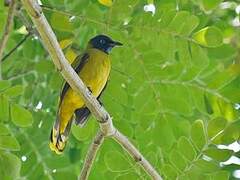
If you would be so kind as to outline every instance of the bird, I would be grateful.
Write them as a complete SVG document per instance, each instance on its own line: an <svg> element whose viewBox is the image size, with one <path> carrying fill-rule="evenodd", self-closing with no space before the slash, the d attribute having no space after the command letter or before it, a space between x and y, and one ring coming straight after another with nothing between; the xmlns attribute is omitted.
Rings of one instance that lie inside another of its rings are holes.
<svg viewBox="0 0 240 180"><path fill-rule="evenodd" d="M118 46L122 46L123 44L117 41L112 40L111 38L106 35L100 34L90 39L87 46L85 52L77 56L71 65L75 71L82 80L91 93L95 97L99 100L102 93L106 87L109 77L111 65L110 53L113 47ZM81 127L83 127L91 113L85 104L81 96L71 88L66 81L60 94L58 108L55 122L51 131L50 135L50 139L49 146L51 150L57 154L62 154L64 149L66 145L73 121Z"/></svg>

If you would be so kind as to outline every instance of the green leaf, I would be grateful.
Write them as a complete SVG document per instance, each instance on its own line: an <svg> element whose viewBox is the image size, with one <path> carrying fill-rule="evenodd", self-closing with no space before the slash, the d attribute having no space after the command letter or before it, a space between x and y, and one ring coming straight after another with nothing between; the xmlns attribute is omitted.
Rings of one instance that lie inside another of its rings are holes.
<svg viewBox="0 0 240 180"><path fill-rule="evenodd" d="M20 127L26 127L31 126L33 122L33 118L31 112L28 111L28 110L17 104L11 104L11 118L14 124Z"/></svg>
<svg viewBox="0 0 240 180"><path fill-rule="evenodd" d="M24 89L22 85L16 85L8 89L4 92L4 94L11 98L17 97L18 96L23 95L24 91Z"/></svg>
<svg viewBox="0 0 240 180"><path fill-rule="evenodd" d="M39 73L44 75L45 74L53 71L54 69L53 63L50 61L46 60L42 60L36 64L35 67L35 68Z"/></svg>
<svg viewBox="0 0 240 180"><path fill-rule="evenodd" d="M123 120L121 121L115 121L114 125L115 123L115 125L120 131L121 132L127 136L127 137L131 138L133 134L133 130L130 124Z"/></svg>
<svg viewBox="0 0 240 180"><path fill-rule="evenodd" d="M210 173L215 172L220 169L219 165L218 164L211 161L207 161L202 159L197 160L194 164L199 168L200 168L200 170L204 173Z"/></svg>
<svg viewBox="0 0 240 180"><path fill-rule="evenodd" d="M170 157L169 157L172 164L178 168L180 170L184 170L187 165L187 162L186 161L180 153L176 150L172 150L171 154L170 152Z"/></svg>
<svg viewBox="0 0 240 180"><path fill-rule="evenodd" d="M15 155L11 153L5 152L0 152L0 175L4 180L9 178L12 179L16 179L20 176L21 162L19 158Z"/></svg>
<svg viewBox="0 0 240 180"><path fill-rule="evenodd" d="M69 153L69 158L71 162L71 163L75 163L79 161L81 158L81 149L75 148L70 148Z"/></svg>
<svg viewBox="0 0 240 180"><path fill-rule="evenodd" d="M215 173L211 176L213 180L229 180L230 176L230 173L227 171L219 171Z"/></svg>
<svg viewBox="0 0 240 180"><path fill-rule="evenodd" d="M80 141L84 141L88 140L93 133L94 131L95 124L94 120L89 120L84 127L80 127L74 124L72 127L72 131L71 131L73 135L76 139Z"/></svg>
<svg viewBox="0 0 240 180"><path fill-rule="evenodd" d="M239 168L235 164L220 166L219 161L227 159L231 153L213 148L221 144L228 144L239 140L240 134L240 109L237 111L240 101L240 61L239 57L240 37L239 28L234 26L239 15L235 11L237 1L223 1L219 4L220 0L145 0L112 0L112 6L108 8L102 5L96 0L71 1L67 0L48 0L43 2L42 9L64 51L67 60L73 60L75 56L83 54L86 50L89 40L98 34L106 34L114 40L122 42L125 46L113 48L109 55L112 65L109 84L101 97L101 101L113 118L115 126L129 138L144 156L166 180L213 180L234 178L232 173ZM89 120L84 128L73 126L63 155L58 156L49 150L49 134L58 111L58 100L63 78L53 65L52 60L41 44L38 38L31 37L2 63L1 74L4 81L0 81L0 94L5 96L0 101L0 137L15 137L21 145L21 149L16 155L22 158L21 177L3 177L0 172L0 180L23 179L55 179L59 180L70 179L76 179L85 157L86 153L98 127L94 119ZM106 138L97 155L89 179L151 179L146 172L115 142ZM22 32L26 31L19 19L15 18L9 40L4 51L5 56L23 37ZM18 104L30 111L34 117L33 123L19 121L23 116L17 115L9 121L13 115L10 104ZM0 7L0 31L2 32L9 8L4 6L2 1ZM155 14L143 11L144 5L153 2L156 9ZM14 93L10 89L19 84L25 88ZM34 109L40 100L43 105L41 109ZM22 127L32 124L32 126L23 129L15 125L16 123ZM6 96L3 91L10 91L8 95L15 98ZM82 77L87 86L86 76ZM203 121L195 123L196 118ZM9 151L1 148L1 152ZM206 161L198 163L199 159ZM0 169L5 166L0 163ZM223 170L229 173L218 172ZM235 157L240 154L234 153Z"/></svg>
<svg viewBox="0 0 240 180"><path fill-rule="evenodd" d="M207 0L202 0L202 3L205 10L208 11L216 8L222 1L223 0L209 0L211 1Z"/></svg>
<svg viewBox="0 0 240 180"><path fill-rule="evenodd" d="M225 128L222 136L221 137L221 144L229 144L233 143L233 142L238 140L240 136L239 127L240 129L240 121L238 121L240 120L236 121L232 123Z"/></svg>
<svg viewBox="0 0 240 180"><path fill-rule="evenodd" d="M0 80L0 91L4 90L10 87L11 86L11 82L7 80Z"/></svg>
<svg viewBox="0 0 240 180"><path fill-rule="evenodd" d="M191 15L185 20L183 21L187 21L183 24L185 25L181 28L180 34L184 36L189 36L193 31L199 24L199 20L197 16Z"/></svg>
<svg viewBox="0 0 240 180"><path fill-rule="evenodd" d="M206 143L206 139L204 131L204 125L202 120L196 120L193 124L191 130L191 138L193 142L196 146L199 149L197 150L202 150L204 146Z"/></svg>
<svg viewBox="0 0 240 180"><path fill-rule="evenodd" d="M222 44L221 46L214 48L212 48L208 49L208 51L209 57L213 58L217 60L223 59L232 58L235 56L236 56L237 52L236 49L229 44Z"/></svg>
<svg viewBox="0 0 240 180"><path fill-rule="evenodd" d="M62 12L56 12L52 13L50 20L52 27L58 30L63 31L69 32L73 32L74 28L73 23L71 23L69 16L65 16L67 15L60 13Z"/></svg>
<svg viewBox="0 0 240 180"><path fill-rule="evenodd" d="M176 15L176 11L174 10L170 10L172 11L167 11L164 13L163 14L161 20L159 24L159 27L163 29L164 28L168 25L169 25L169 21L170 23L175 16Z"/></svg>
<svg viewBox="0 0 240 180"><path fill-rule="evenodd" d="M18 151L20 150L20 146L17 140L15 140L17 139L11 136L0 136L0 149L14 151Z"/></svg>
<svg viewBox="0 0 240 180"><path fill-rule="evenodd" d="M7 121L9 118L9 99L4 95L0 95L0 121Z"/></svg>
<svg viewBox="0 0 240 180"><path fill-rule="evenodd" d="M222 45L223 39L221 31L217 27L211 26L213 27L207 27L203 29L202 29L194 34L193 37L194 40L201 45L208 47L217 47Z"/></svg>
<svg viewBox="0 0 240 180"><path fill-rule="evenodd" d="M208 133L208 135L211 139L212 138L214 137L224 129L227 123L227 121L223 118L220 117L218 118L211 119L208 123L208 128L207 126Z"/></svg>
<svg viewBox="0 0 240 180"><path fill-rule="evenodd" d="M204 151L204 154L211 158L213 158L213 159L218 161L223 162L227 160L232 156L233 152L232 150L223 149L219 149L216 147L211 147L213 148L208 148L208 149Z"/></svg>
<svg viewBox="0 0 240 180"><path fill-rule="evenodd" d="M49 85L50 85L51 89L55 90L59 90L61 87L63 83L63 79L61 75L60 74L56 72L57 73L52 74Z"/></svg>
<svg viewBox="0 0 240 180"><path fill-rule="evenodd" d="M163 58L170 60L173 60L175 55L174 50L176 47L176 42L175 40L171 35L167 34L161 34L163 35L159 36L159 41L162 42L158 44L160 45L158 45L160 49L164 49L164 51L160 51L161 54Z"/></svg>
<svg viewBox="0 0 240 180"><path fill-rule="evenodd" d="M140 179L139 175L137 173L131 172L129 173L122 174L116 177L115 180L127 180L125 179L129 180L133 180Z"/></svg>
<svg viewBox="0 0 240 180"><path fill-rule="evenodd" d="M166 85L162 84L164 85L160 85L159 88L160 94L165 93L165 96L161 98L163 106L166 110L170 110L175 111L181 114L191 114L192 112L192 107L190 103L189 102L191 101L190 98L188 91L186 87L178 84L174 84ZM178 91L175 91L175 89L178 89ZM178 106L178 104L181 104L181 106Z"/></svg>
<svg viewBox="0 0 240 180"><path fill-rule="evenodd" d="M165 164L164 164L162 168L162 171L160 172L163 172L165 176L169 179L176 179L177 175L177 173L174 167L171 166L173 165Z"/></svg>
<svg viewBox="0 0 240 180"><path fill-rule="evenodd" d="M182 176L178 176L178 180L189 180L191 179L187 176L189 175L180 175Z"/></svg>
<svg viewBox="0 0 240 180"><path fill-rule="evenodd" d="M192 61L192 63L197 69L195 69L195 72L198 72L198 68L200 70L201 70L208 66L209 62L209 59L206 52L201 48L195 44L191 44Z"/></svg>
<svg viewBox="0 0 240 180"><path fill-rule="evenodd" d="M9 135L10 133L9 129L3 124L0 124L0 136L5 135Z"/></svg>
<svg viewBox="0 0 240 180"><path fill-rule="evenodd" d="M75 172L76 171L72 171L68 170L67 172L63 171L61 172L53 173L53 177L51 178L58 180L73 179L77 179L78 177ZM41 172L40 170L39 175L36 175L35 179L36 179L40 176L42 176ZM49 177L45 175L44 178L46 180L50 179L49 178Z"/></svg>
<svg viewBox="0 0 240 180"><path fill-rule="evenodd" d="M166 150L169 150L172 145L175 141L175 137L174 136L173 131L168 120L162 119L157 121L156 120L156 124L154 128L154 129L151 130L153 142L158 146ZM161 127L161 131L159 131L159 127ZM165 137L163 138L158 138L160 137Z"/></svg>
<svg viewBox="0 0 240 180"><path fill-rule="evenodd" d="M193 101L195 105L195 106L199 112L200 111L202 113L206 114L207 113L204 99L204 92L200 89L196 87L194 87L190 92L193 99Z"/></svg>
<svg viewBox="0 0 240 180"><path fill-rule="evenodd" d="M107 151L109 152L105 153L104 157L104 161L108 169L113 172L117 172L128 171L131 167L131 166L125 157L120 152L116 151Z"/></svg>
<svg viewBox="0 0 240 180"><path fill-rule="evenodd" d="M189 139L185 137L181 137L178 141L178 148L180 153L181 151L181 153L184 157L190 161L191 161L196 157L196 153L194 148L190 141L189 140Z"/></svg>
<svg viewBox="0 0 240 180"><path fill-rule="evenodd" d="M189 16L190 15L189 12L185 11L180 11L179 13L178 11L176 15L170 23L167 28L170 31L177 31L181 30L185 23L183 23Z"/></svg>

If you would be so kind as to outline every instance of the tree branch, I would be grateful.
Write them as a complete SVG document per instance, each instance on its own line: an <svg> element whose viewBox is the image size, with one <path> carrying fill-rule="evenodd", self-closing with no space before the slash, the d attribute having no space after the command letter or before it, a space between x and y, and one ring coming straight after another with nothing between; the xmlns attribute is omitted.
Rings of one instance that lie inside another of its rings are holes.
<svg viewBox="0 0 240 180"><path fill-rule="evenodd" d="M16 4L18 4L14 1L16 0L11 0L13 1L9 2L9 8L8 12L7 19L4 30L2 36L2 37L0 41L0 61L2 58L4 49L5 49L9 36L13 23L15 8L16 10ZM2 78L1 65L1 61L0 64L0 81ZM5 1L6 6L8 4L6 4L7 2Z"/></svg>
<svg viewBox="0 0 240 180"><path fill-rule="evenodd" d="M77 92L84 100L86 105L99 122L101 131L104 136L112 136L134 157L140 158L142 166L147 173L154 179L162 180L161 177L148 161L144 159L140 153L130 142L127 138L119 133L115 128L112 123L112 119L108 112L101 106L97 100L91 93L80 78L77 73L73 70L71 66L66 59L59 45L55 35L52 30L48 22L43 14L41 7L37 3L37 1L33 0L21 0L25 8L32 19L41 37L42 41L47 49L53 61L57 68L61 73L64 78L69 84L73 90ZM92 152L92 149L88 150Z"/></svg>
<svg viewBox="0 0 240 180"><path fill-rule="evenodd" d="M94 161L97 153L99 149L103 142L104 138L104 136L102 132L100 130L96 135L87 153L85 161L79 177L79 180L84 180L88 179L89 174Z"/></svg>

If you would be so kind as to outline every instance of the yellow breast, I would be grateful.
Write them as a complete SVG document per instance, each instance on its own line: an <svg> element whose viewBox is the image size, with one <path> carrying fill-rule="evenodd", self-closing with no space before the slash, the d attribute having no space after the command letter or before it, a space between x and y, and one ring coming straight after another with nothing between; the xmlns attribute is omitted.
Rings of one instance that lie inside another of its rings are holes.
<svg viewBox="0 0 240 180"><path fill-rule="evenodd" d="M99 50L95 49L89 49L87 53L91 55L90 56L87 62L84 67L79 74L86 86L89 87L95 97L99 96L107 81L109 76L111 66L110 62L109 55Z"/></svg>
<svg viewBox="0 0 240 180"><path fill-rule="evenodd" d="M92 49L87 50L88 55L89 53L89 58L79 73L80 78L81 78L86 86L91 90L93 95L96 97L98 97L106 84L109 76L111 66L109 56L105 53L99 50L90 48ZM73 115L75 110L80 108L84 106L84 102L80 95L74 91L70 88L66 93L61 103L59 112L60 122L60 132L64 132L64 130L69 121Z"/></svg>
<svg viewBox="0 0 240 180"><path fill-rule="evenodd" d="M109 76L111 65L109 56L105 53L99 50L91 48L86 52L89 54L89 58L79 74L80 77L83 81L86 86L91 90L92 94L96 97L98 97L106 84ZM71 89L69 89L65 96L63 101L65 101L61 103L64 104L65 108L69 108L69 104L71 106L71 110L72 108L76 109L83 106L84 102L80 96L75 92Z"/></svg>

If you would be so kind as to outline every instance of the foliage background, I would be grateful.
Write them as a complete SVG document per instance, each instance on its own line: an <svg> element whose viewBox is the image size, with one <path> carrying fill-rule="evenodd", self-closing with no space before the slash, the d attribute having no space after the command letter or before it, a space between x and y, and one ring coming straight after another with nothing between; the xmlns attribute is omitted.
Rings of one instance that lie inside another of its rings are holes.
<svg viewBox="0 0 240 180"><path fill-rule="evenodd" d="M132 141L157 169L165 179L233 179L237 177L240 161L237 141L240 134L239 106L240 96L240 72L239 1L205 0L157 0L153 1L135 0L116 0L111 4L103 4L107 1L87 0L76 1L64 0L42 0L44 12L57 35L59 41L63 47L73 44L70 48L65 49L66 56L71 59L75 50L82 51L85 47L88 40L95 35L100 33L107 34L124 44L123 48L114 49L112 55L112 68L110 81L102 99L106 108L114 118L115 125ZM49 133L55 117L58 95L63 81L37 37L32 36L6 60L2 64L2 74L3 78L0 82L0 175L1 179L76 179L84 160L86 151L98 127L97 123L91 118L86 127L81 128L74 126L70 140L64 154L60 156L53 154L48 147ZM137 164L124 152L120 146L111 140L106 140L99 152L89 179L149 179ZM14 18L14 29L4 53L8 52L27 34L18 17ZM4 0L0 0L0 34L3 29L8 8L2 6ZM155 13L143 11L144 6L153 2L156 9ZM234 147L228 145L234 143Z"/></svg>

